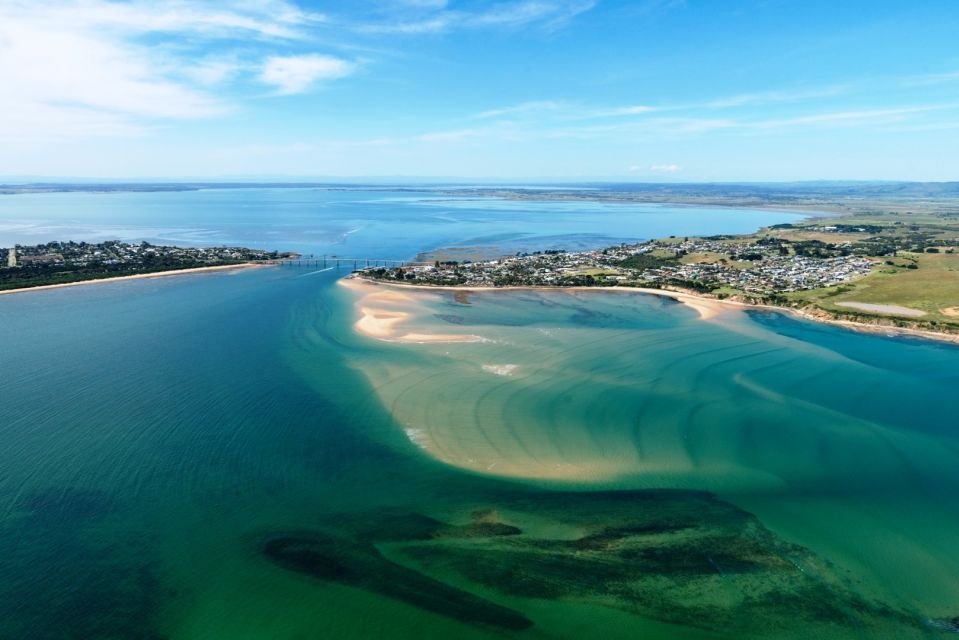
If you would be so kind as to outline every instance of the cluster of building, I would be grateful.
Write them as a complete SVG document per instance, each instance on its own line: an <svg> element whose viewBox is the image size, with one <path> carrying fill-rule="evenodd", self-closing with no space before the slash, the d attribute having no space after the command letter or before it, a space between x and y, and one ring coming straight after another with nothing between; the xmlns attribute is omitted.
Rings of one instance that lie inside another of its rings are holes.
<svg viewBox="0 0 959 640"><path fill-rule="evenodd" d="M231 247L188 247L158 246L145 242L133 244L116 241L108 241L100 243L72 242L54 242L30 246L19 245L7 250L6 268L45 265L71 267L82 267L94 265L126 265L133 266L155 263L192 263L213 265L226 263L270 260L279 257L277 253L254 249Z"/></svg>
<svg viewBox="0 0 959 640"><path fill-rule="evenodd" d="M873 263L865 258L854 256L842 256L822 259L799 256L767 256L746 268L731 267L720 262L706 262L672 265L642 272L642 279L662 283L686 282L727 287L750 293L761 294L780 293L829 287L849 281L868 274Z"/></svg>
<svg viewBox="0 0 959 640"><path fill-rule="evenodd" d="M568 286L572 285L687 286L702 290L713 290L725 287L753 294L765 295L833 286L868 274L873 262L860 255L840 255L821 258L791 253L785 243L738 242L721 239L695 239L672 243L652 242L581 252L552 252L517 255L489 261L457 263L450 262L391 269L373 268L364 270L365 275L379 279L439 285L504 286Z"/></svg>

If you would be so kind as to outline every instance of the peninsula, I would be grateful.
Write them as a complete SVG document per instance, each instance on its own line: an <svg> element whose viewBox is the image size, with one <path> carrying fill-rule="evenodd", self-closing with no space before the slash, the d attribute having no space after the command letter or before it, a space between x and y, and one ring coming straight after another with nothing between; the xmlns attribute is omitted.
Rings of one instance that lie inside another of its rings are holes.
<svg viewBox="0 0 959 640"><path fill-rule="evenodd" d="M20 245L5 250L0 269L0 293L45 287L63 286L110 279L151 276L227 268L264 263L295 256L295 254L238 247L189 247L159 246L144 242L134 244L117 241L94 243L72 242L54 242L29 246Z"/></svg>
<svg viewBox="0 0 959 640"><path fill-rule="evenodd" d="M955 339L959 332L959 215L949 202L937 207L911 210L903 206L882 210L863 209L835 218L815 218L800 223L773 225L753 234L698 237L672 237L587 251L569 252L559 248L527 253L522 252L491 259L446 260L438 250L434 262L394 268L371 267L360 271L360 276L373 280L416 285L452 287L627 287L678 291L713 299L787 309L808 317L856 326L892 328Z"/></svg>

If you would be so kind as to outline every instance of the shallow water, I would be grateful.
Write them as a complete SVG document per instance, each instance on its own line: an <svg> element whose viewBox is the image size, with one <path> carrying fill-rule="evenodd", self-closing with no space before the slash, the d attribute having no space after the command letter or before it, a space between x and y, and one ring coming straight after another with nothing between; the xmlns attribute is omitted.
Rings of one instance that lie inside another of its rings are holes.
<svg viewBox="0 0 959 640"><path fill-rule="evenodd" d="M497 291L470 294L467 304L448 293L422 293L422 315L412 330L445 332L452 316L457 330L483 336L483 342L382 346L375 356L356 359L381 399L414 445L447 464L483 474L580 487L704 489L747 507L789 539L798 540L874 579L862 586L945 615L959 594L959 565L954 562L959 507L951 497L959 487L958 456L951 391L959 381L955 347L857 334L768 314L729 311L708 322L694 311L667 298L626 292Z"/></svg>
<svg viewBox="0 0 959 640"><path fill-rule="evenodd" d="M336 285L337 271L299 277L307 272L289 267L144 280L0 297L0 638L652 637L934 637L956 613L959 516L954 498L959 475L949 392L956 387L959 352L953 347L867 336L769 314L736 314L705 323L692 310L664 299L607 293L486 293L468 297L469 305L440 294L424 302L423 329L482 334L489 341L469 344L386 344L357 334L351 292ZM408 258L424 247L464 244L509 225L510 232L541 236L580 233L591 221L589 210L526 215L505 209L484 220L480 204L457 222L432 221L437 204L397 203L378 194L149 194L0 199L3 219L18 215L37 237L86 221L87 208L105 212L95 222L142 230L180 226L205 230L219 240L258 236L271 226L289 224L289 247L344 255L381 249L376 257ZM255 211L246 222L260 231L244 237L227 213L241 201ZM661 235L641 220L624 223L624 236ZM687 210L712 224L714 213ZM731 228L744 222L723 211Z"/></svg>

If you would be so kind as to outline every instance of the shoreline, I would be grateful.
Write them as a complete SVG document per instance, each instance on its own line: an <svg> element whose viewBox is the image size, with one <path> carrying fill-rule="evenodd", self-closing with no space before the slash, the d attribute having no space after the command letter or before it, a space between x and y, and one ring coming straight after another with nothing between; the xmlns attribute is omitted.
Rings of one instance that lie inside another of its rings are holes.
<svg viewBox="0 0 959 640"><path fill-rule="evenodd" d="M712 320L723 312L735 309L745 310L749 309L779 312L809 321L836 326L850 330L889 337L914 337L952 344L959 344L959 334L941 332L905 327L893 327L877 324L844 320L827 316L827 310L820 315L796 308L744 302L738 300L722 299L681 290L638 287L605 286L572 286L568 287L530 286L485 287L465 286L421 285L381 281L352 274L340 280L342 282L349 279L359 280L369 284L400 288L441 291L471 291L476 292L522 290L551 291L622 291L669 297L689 306L698 312L702 320Z"/></svg>
<svg viewBox="0 0 959 640"><path fill-rule="evenodd" d="M236 264L220 265L171 270L92 279L61 283L18 288L14 289L0 290L0 295L23 293L27 292L49 290L102 283L108 283L129 280L165 277L188 274L202 273L268 266L262 263L250 262Z"/></svg>

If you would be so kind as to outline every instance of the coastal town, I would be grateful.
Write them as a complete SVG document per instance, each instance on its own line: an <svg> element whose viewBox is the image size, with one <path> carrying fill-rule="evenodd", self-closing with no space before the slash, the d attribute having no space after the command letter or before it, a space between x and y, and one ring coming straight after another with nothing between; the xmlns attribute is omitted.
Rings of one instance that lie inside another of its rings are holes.
<svg viewBox="0 0 959 640"><path fill-rule="evenodd" d="M487 261L446 262L389 269L380 267L367 268L360 273L374 279L433 285L494 287L513 286L612 286L679 287L706 293L740 292L761 297L838 285L869 274L876 260L860 255L848 244L833 245L822 243L813 250L807 245L772 239L749 242L735 241L729 237L664 241L660 240L581 252L555 250L515 255Z"/></svg>
<svg viewBox="0 0 959 640"><path fill-rule="evenodd" d="M7 250L6 267L17 266L28 267L33 265L86 266L95 264L112 265L146 265L159 262L187 262L212 265L224 263L276 259L279 253L238 247L191 247L159 246L144 242L134 244L117 241L107 241L99 243L73 242L54 242L29 246L18 246Z"/></svg>
<svg viewBox="0 0 959 640"><path fill-rule="evenodd" d="M4 250L5 255L0 265L0 290L6 290L158 272L263 262L289 257L293 254L238 247L183 247L154 245L148 242L132 243L112 240L98 243L76 242L52 242L34 245L19 245Z"/></svg>

